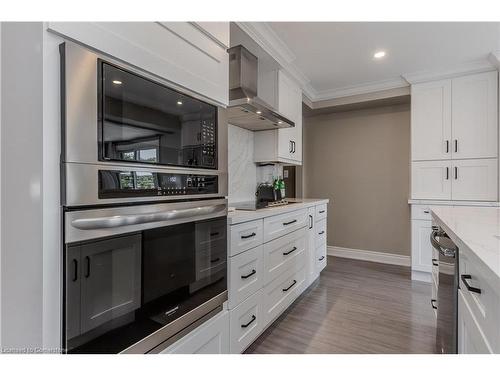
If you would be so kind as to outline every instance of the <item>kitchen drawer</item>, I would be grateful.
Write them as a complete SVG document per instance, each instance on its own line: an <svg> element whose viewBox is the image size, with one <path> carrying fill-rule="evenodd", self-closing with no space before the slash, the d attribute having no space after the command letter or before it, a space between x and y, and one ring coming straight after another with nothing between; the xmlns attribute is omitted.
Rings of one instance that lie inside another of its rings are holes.
<svg viewBox="0 0 500 375"><path fill-rule="evenodd" d="M263 317L262 310L262 292L261 290L251 296L232 310L230 312L230 352L236 354L243 352L259 335L263 328L262 321Z"/></svg>
<svg viewBox="0 0 500 375"><path fill-rule="evenodd" d="M431 214L431 210L432 206L424 205L412 205L411 208L411 219L414 220L427 220L431 221L432 219Z"/></svg>
<svg viewBox="0 0 500 375"><path fill-rule="evenodd" d="M266 286L264 287L263 292L264 327L270 323L286 309L295 299L299 295L302 288L302 285L305 281L305 267L303 267L299 270L290 269L279 276Z"/></svg>
<svg viewBox="0 0 500 375"><path fill-rule="evenodd" d="M257 220L230 226L230 243L229 256L233 256L238 254L246 250L250 249L259 245L263 243L263 220Z"/></svg>
<svg viewBox="0 0 500 375"><path fill-rule="evenodd" d="M437 279L434 278L434 274L431 280L432 281L431 288L431 306L433 310L434 314L434 317L437 318L437 290L438 288Z"/></svg>
<svg viewBox="0 0 500 375"><path fill-rule="evenodd" d="M315 218L316 221L319 221L327 218L327 204L323 204L315 206L316 213Z"/></svg>
<svg viewBox="0 0 500 375"><path fill-rule="evenodd" d="M295 211L270 217L264 218L264 242L268 242L272 240L294 231L300 228L305 227L309 224L308 217L308 213L307 209L303 209Z"/></svg>
<svg viewBox="0 0 500 375"><path fill-rule="evenodd" d="M469 253L466 250L459 253L460 288L464 298L480 328L495 351L500 351L500 324L497 323L500 316L500 292L494 279L494 275L489 276L491 271L485 269L483 265L478 262L471 260ZM479 289L480 293L468 289L465 283L466 281L470 287ZM469 275L470 279L463 279Z"/></svg>
<svg viewBox="0 0 500 375"><path fill-rule="evenodd" d="M316 222L314 236L315 234L315 247L317 247L327 242L327 221L328 220L324 219Z"/></svg>
<svg viewBox="0 0 500 375"><path fill-rule="evenodd" d="M249 296L254 293L262 287L264 275L263 268L263 244L257 247L246 251L233 257L229 258L229 270L228 268L229 279L228 292L229 290L228 305L230 309L235 307Z"/></svg>
<svg viewBox="0 0 500 375"><path fill-rule="evenodd" d="M326 267L327 263L327 247L325 242L321 245L316 247L315 257L316 267L316 273L319 273L318 274Z"/></svg>
<svg viewBox="0 0 500 375"><path fill-rule="evenodd" d="M458 320L457 324L458 328L457 347L458 354L490 354L495 353L478 323L467 302L462 290L458 290Z"/></svg>
<svg viewBox="0 0 500 375"><path fill-rule="evenodd" d="M207 321L165 349L160 352L160 354L229 354L229 342L229 311L223 311L218 314Z"/></svg>
<svg viewBox="0 0 500 375"><path fill-rule="evenodd" d="M266 285L286 270L292 268L296 268L305 264L306 229L307 228L302 228L269 242L264 245L263 260L264 258L264 285Z"/></svg>

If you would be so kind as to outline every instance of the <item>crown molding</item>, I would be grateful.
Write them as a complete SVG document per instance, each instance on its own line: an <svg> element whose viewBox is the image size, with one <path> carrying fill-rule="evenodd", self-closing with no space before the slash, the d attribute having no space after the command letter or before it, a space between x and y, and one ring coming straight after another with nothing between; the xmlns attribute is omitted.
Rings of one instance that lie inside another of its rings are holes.
<svg viewBox="0 0 500 375"><path fill-rule="evenodd" d="M400 78L385 80L383 81L373 82L365 84L353 85L341 88L321 91L316 92L316 94L313 100L315 102L334 99L342 97L347 97L357 95L365 94L392 89L400 88L408 86L408 84L404 79Z"/></svg>
<svg viewBox="0 0 500 375"><path fill-rule="evenodd" d="M286 44L276 33L268 23L264 22L236 22L238 26L260 45L268 54L272 56L285 71L302 87L304 102L311 107L317 102L358 95L368 94L386 90L402 88L412 84L434 80L450 78L465 74L470 74L490 71L500 67L500 51L492 52L487 59L475 61L463 64L447 69L416 72L403 74L399 77L392 79L348 86L346 87L320 91L315 89L312 85L310 80L295 63L296 57Z"/></svg>
<svg viewBox="0 0 500 375"><path fill-rule="evenodd" d="M451 78L466 74L473 74L495 70L495 66L487 59L483 60L479 60L455 66L451 68L447 69L428 71L424 71L412 73L404 74L402 76L409 84L413 84L435 80Z"/></svg>
<svg viewBox="0 0 500 375"><path fill-rule="evenodd" d="M296 57L293 53L283 41L275 32L270 25L264 22L236 22L236 24L256 42L283 67L287 72L301 87L306 97L312 100L316 93L310 82L309 78L294 64Z"/></svg>
<svg viewBox="0 0 500 375"><path fill-rule="evenodd" d="M498 69L500 69L500 49L499 51L495 51L490 53L488 57L488 61L494 66Z"/></svg>

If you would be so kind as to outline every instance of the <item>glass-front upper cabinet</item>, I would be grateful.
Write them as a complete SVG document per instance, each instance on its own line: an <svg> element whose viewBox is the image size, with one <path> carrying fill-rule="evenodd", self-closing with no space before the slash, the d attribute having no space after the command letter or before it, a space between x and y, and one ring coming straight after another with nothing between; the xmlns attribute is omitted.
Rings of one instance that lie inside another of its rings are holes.
<svg viewBox="0 0 500 375"><path fill-rule="evenodd" d="M159 83L122 69L100 60L99 121L100 160L145 163L174 166L215 169L217 165L216 141L217 137L217 107L174 90Z"/></svg>

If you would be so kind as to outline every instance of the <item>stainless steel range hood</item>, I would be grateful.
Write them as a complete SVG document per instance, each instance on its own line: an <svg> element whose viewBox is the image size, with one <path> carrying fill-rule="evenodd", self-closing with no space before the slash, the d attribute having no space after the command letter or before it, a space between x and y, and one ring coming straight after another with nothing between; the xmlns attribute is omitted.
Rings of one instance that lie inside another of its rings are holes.
<svg viewBox="0 0 500 375"><path fill-rule="evenodd" d="M268 104L257 96L258 90L257 86L258 78L258 58L241 45L237 45L228 50L229 56L229 91L228 122L234 125L254 131L259 131L295 127L294 122L281 115Z"/></svg>

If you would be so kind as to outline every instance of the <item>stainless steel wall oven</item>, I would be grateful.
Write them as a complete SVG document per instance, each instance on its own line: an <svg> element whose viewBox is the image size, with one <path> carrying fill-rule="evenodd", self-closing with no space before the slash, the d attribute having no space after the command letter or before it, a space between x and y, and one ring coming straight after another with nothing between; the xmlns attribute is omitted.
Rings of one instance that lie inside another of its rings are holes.
<svg viewBox="0 0 500 375"><path fill-rule="evenodd" d="M63 264L63 345L67 353L141 353L154 352L183 335L221 310L227 295L227 129L224 109L209 101L139 69L97 54L70 42L61 45L62 148L61 165L64 233Z"/></svg>

